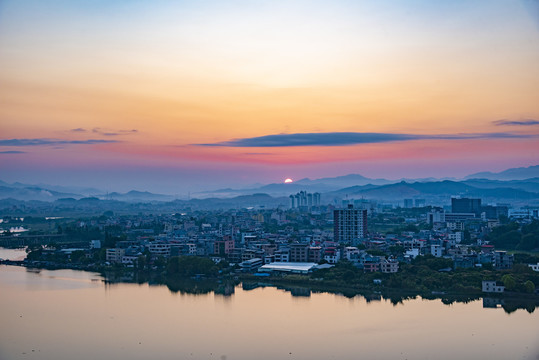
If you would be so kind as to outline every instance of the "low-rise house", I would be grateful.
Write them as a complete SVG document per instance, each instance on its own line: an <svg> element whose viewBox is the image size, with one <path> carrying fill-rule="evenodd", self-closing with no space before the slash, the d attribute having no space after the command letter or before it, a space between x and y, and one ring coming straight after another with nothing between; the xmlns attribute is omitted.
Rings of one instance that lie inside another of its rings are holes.
<svg viewBox="0 0 539 360"><path fill-rule="evenodd" d="M505 289L506 288L502 285L498 285L496 281L482 281L482 290L483 292L492 293L503 293Z"/></svg>
<svg viewBox="0 0 539 360"><path fill-rule="evenodd" d="M376 262L372 262L368 261L370 262L364 262L363 264L363 268L364 272L375 272L379 271L380 267L380 263Z"/></svg>
<svg viewBox="0 0 539 360"><path fill-rule="evenodd" d="M243 272L251 272L255 271L260 267L263 265L263 260L260 258L252 258L254 259L250 259L243 262L239 265Z"/></svg>
<svg viewBox="0 0 539 360"><path fill-rule="evenodd" d="M336 264L340 259L340 251L337 249L332 247L330 248L326 248L324 252L324 260L331 264Z"/></svg>
<svg viewBox="0 0 539 360"><path fill-rule="evenodd" d="M495 251L494 253L493 264L496 269L511 269L513 265L513 259L514 259L513 255L509 255L506 251Z"/></svg>
<svg viewBox="0 0 539 360"><path fill-rule="evenodd" d="M90 243L90 249L100 249L101 247L101 240L91 240Z"/></svg>
<svg viewBox="0 0 539 360"><path fill-rule="evenodd" d="M290 260L289 254L289 250L288 248L284 248L282 249L276 250L274 254L275 260L275 262L289 262Z"/></svg>
<svg viewBox="0 0 539 360"><path fill-rule="evenodd" d="M536 264L529 264L528 266L534 271L539 272L539 262Z"/></svg>
<svg viewBox="0 0 539 360"><path fill-rule="evenodd" d="M151 254L155 256L171 257L170 256L171 243L162 242L159 242L155 241L148 244L148 249ZM195 247L196 249L196 244Z"/></svg>
<svg viewBox="0 0 539 360"><path fill-rule="evenodd" d="M398 272L399 266L399 262L393 259L388 259L386 260L382 260L380 263L380 271L383 273L394 273Z"/></svg>
<svg viewBox="0 0 539 360"><path fill-rule="evenodd" d="M443 253L443 247L440 245L431 245L430 251L431 249L431 254L436 257L442 257Z"/></svg>
<svg viewBox="0 0 539 360"><path fill-rule="evenodd" d="M125 254L126 249L122 248L110 248L106 249L106 261L113 263L118 263L122 261L122 258Z"/></svg>
<svg viewBox="0 0 539 360"><path fill-rule="evenodd" d="M358 248L356 247L345 247L344 251L344 255L347 260L352 261L354 260L357 261L360 252Z"/></svg>

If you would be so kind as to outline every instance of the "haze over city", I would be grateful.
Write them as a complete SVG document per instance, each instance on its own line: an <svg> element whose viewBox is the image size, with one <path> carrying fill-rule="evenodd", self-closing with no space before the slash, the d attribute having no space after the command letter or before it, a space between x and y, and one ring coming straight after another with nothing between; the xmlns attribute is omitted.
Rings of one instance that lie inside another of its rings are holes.
<svg viewBox="0 0 539 360"><path fill-rule="evenodd" d="M406 359L539 359L539 0L227 0L0 0L0 360L191 359L249 360Z"/></svg>
<svg viewBox="0 0 539 360"><path fill-rule="evenodd" d="M356 173L373 178L461 177L479 171L499 171L513 167L536 165L539 159L539 66L539 7L537 1L399 1L395 2L341 1L204 2L170 1L6 1L0 3L0 160L2 181L92 186L116 192L134 189L176 193L223 187L282 182L286 179L316 178Z"/></svg>

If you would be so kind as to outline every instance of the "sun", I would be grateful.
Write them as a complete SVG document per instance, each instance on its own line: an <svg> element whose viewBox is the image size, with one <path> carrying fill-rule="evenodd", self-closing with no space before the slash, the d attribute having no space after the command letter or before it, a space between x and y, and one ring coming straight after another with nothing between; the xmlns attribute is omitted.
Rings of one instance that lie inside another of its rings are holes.
<svg viewBox="0 0 539 360"><path fill-rule="evenodd" d="M288 178L284 180L284 183L291 183L294 181L290 178Z"/></svg>

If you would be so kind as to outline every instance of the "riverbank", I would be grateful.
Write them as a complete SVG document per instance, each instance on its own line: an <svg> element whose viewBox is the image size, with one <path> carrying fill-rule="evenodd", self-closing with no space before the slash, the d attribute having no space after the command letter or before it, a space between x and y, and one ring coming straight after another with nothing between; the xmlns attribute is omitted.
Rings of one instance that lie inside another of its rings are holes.
<svg viewBox="0 0 539 360"><path fill-rule="evenodd" d="M213 292L227 296L233 294L234 285L241 284L245 289L269 286L285 289L297 296L307 296L311 293L328 293L337 294L350 298L361 296L369 300L387 299L394 304L419 297L427 299L439 299L446 304L457 302L465 303L483 298L499 299L494 302L511 304L506 311L522 308L530 312L539 306L539 295L532 293L505 292L500 294L483 293L479 288L475 289L467 287L467 292L454 291L450 289L399 288L387 286L383 281L395 274L383 274L379 273L365 274L361 282L351 280L345 281L338 278L326 279L322 276L328 276L327 272L320 272L309 275L298 275L292 274L267 276L261 277L254 274L231 271L214 275L197 274L188 276L168 273L165 268L161 268L153 270L139 270L131 268L108 266L71 265L39 261L29 261L3 260L1 264L13 266L22 266L31 269L40 269L55 270L66 269L86 271L99 273L110 283L146 283L166 285L171 291L192 294L201 294ZM376 283L370 279L375 277L383 278Z"/></svg>

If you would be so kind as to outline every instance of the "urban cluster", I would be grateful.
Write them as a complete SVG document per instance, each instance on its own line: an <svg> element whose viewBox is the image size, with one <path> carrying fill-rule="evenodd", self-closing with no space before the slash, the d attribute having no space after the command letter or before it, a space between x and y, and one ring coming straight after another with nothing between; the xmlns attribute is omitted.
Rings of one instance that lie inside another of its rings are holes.
<svg viewBox="0 0 539 360"><path fill-rule="evenodd" d="M364 200L344 200L340 206L321 206L319 195L301 192L291 196L290 209L256 209L182 212L166 215L116 215L110 212L97 217L77 221L72 229L58 227L57 231L71 236L82 229L94 229L101 235L89 240L90 247L43 247L40 260L47 259L47 254L61 253L67 257L84 252L87 262L99 261L106 266L139 267L141 262L151 267L173 256L193 256L208 257L216 263L229 263L239 271L261 274L284 273L309 273L317 269L330 267L344 259L365 272L397 273L401 263L409 263L419 256L428 255L452 260L452 266L438 271L452 271L458 268L470 268L487 266L494 269L512 269L514 256L507 252L496 249L489 236L502 222L530 224L538 219L537 208L511 213L508 204L482 205L481 199L467 198L451 198L451 207L425 207L421 199L405 200L404 207L395 207ZM501 292L498 285L490 283L483 291ZM533 270L538 271L538 265L530 264Z"/></svg>

